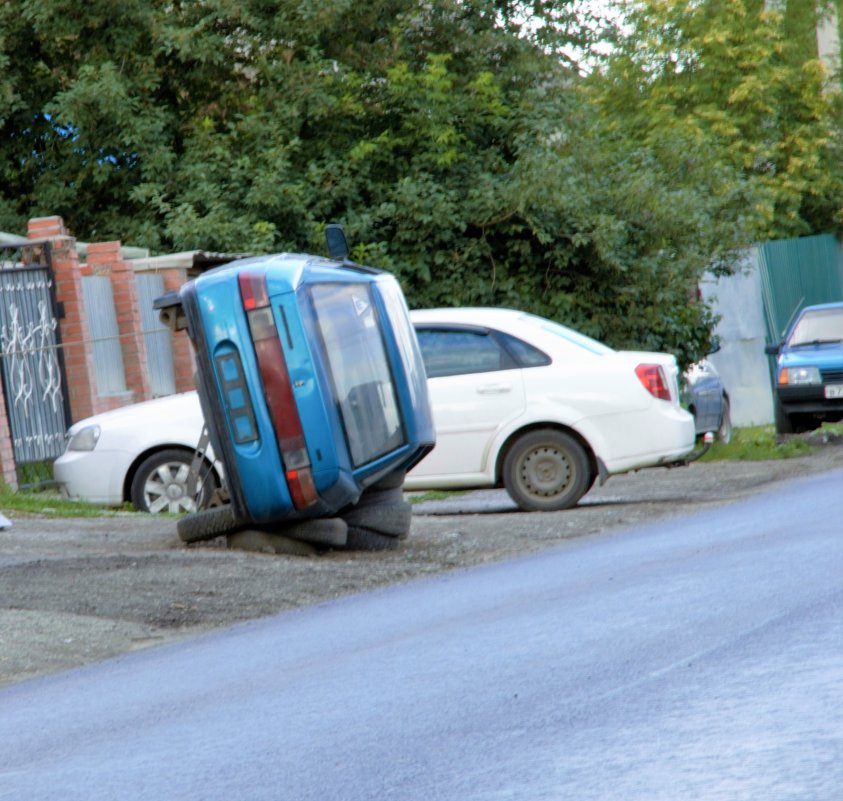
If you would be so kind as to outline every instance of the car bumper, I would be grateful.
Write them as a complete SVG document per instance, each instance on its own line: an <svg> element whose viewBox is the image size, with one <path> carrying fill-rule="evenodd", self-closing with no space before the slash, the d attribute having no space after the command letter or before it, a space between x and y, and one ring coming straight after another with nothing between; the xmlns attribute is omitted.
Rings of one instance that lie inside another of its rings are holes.
<svg viewBox="0 0 843 801"><path fill-rule="evenodd" d="M123 486L126 469L124 465L128 456L120 452L110 451L101 451L96 449L91 451L67 451L53 462L53 475L63 496L72 500L83 500L99 505L118 507L124 503Z"/></svg>
<svg viewBox="0 0 843 801"><path fill-rule="evenodd" d="M826 384L824 385L776 387L776 396L784 411L789 414L817 414L832 417L843 418L843 384ZM827 394L836 394L841 392L841 397L826 397Z"/></svg>
<svg viewBox="0 0 843 801"><path fill-rule="evenodd" d="M642 468L672 464L683 459L693 451L696 440L696 430L694 418L686 411L666 403L659 403L637 413L628 412L591 421L599 430L588 439L594 444L595 454L603 463L609 475Z"/></svg>

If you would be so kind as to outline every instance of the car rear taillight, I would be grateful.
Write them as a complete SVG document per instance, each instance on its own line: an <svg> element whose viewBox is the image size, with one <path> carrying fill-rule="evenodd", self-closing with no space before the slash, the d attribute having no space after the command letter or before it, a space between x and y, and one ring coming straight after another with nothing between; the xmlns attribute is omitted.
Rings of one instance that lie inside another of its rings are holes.
<svg viewBox="0 0 843 801"><path fill-rule="evenodd" d="M653 364L640 364L634 369L638 378L647 391L655 397L662 400L671 401L671 397L663 369L661 365Z"/></svg>
<svg viewBox="0 0 843 801"><path fill-rule="evenodd" d="M243 272L238 277L243 306L246 312L268 408L275 431L289 489L295 509L303 509L314 504L318 500L301 422L293 393L289 373L271 308L265 278L262 274Z"/></svg>

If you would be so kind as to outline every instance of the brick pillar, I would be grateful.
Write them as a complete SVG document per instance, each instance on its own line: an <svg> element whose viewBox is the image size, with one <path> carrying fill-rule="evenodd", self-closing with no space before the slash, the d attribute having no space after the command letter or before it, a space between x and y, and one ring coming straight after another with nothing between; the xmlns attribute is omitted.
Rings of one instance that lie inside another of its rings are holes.
<svg viewBox="0 0 843 801"><path fill-rule="evenodd" d="M50 239L54 237L68 237L68 232L65 227L63 220L60 216L49 216L51 217L34 218L29 220L27 237L32 240L45 239Z"/></svg>
<svg viewBox="0 0 843 801"><path fill-rule="evenodd" d="M186 331L180 331L171 333L171 338L175 383L177 392L182 392L194 389L195 355ZM160 271L163 278L165 292L178 290L187 280L187 275L185 270L181 268L173 268Z"/></svg>
<svg viewBox="0 0 843 801"><path fill-rule="evenodd" d="M2 381L0 381L0 424L0 480L8 487L12 489L18 489L16 466L10 427L5 410L6 409Z"/></svg>
<svg viewBox="0 0 843 801"><path fill-rule="evenodd" d="M68 397L72 421L77 421L95 413L97 396L96 377L90 334L86 317L81 277L81 271L75 239L65 235L54 235L52 239L51 257L56 289L56 300L64 307L64 317L59 322L68 388ZM30 238L41 238L42 232L49 233L46 227L33 227L33 223L43 222L35 219L30 224ZM65 230L60 218L43 218L43 221L59 221L53 230Z"/></svg>
<svg viewBox="0 0 843 801"><path fill-rule="evenodd" d="M150 384L148 359L133 266L122 258L120 241L113 241L88 245L87 266L94 275L106 275L110 278L124 366L126 385L133 396L122 400L117 405L151 399L152 395Z"/></svg>

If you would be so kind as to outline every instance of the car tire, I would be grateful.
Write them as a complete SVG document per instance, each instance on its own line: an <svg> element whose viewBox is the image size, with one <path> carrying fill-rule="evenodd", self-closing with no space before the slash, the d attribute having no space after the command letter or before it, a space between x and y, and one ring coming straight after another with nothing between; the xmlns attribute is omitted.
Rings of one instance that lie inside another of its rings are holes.
<svg viewBox="0 0 843 801"><path fill-rule="evenodd" d="M403 491L399 488L386 490L365 490L358 503L344 508L339 515L350 527L370 529L378 533L404 539L409 533L412 514L412 506L403 499Z"/></svg>
<svg viewBox="0 0 843 801"><path fill-rule="evenodd" d="M188 512L194 512L207 507L217 487L216 479L209 464L203 461L197 483L197 492L195 497L190 496L188 486L193 459L193 453L184 449L170 448L152 454L139 465L133 476L130 488L130 498L133 505L140 511L156 514L165 512L182 514Z"/></svg>
<svg viewBox="0 0 843 801"><path fill-rule="evenodd" d="M717 434L717 440L724 444L730 444L732 437L732 427L730 407L730 400L724 396L722 403L722 408L720 424Z"/></svg>
<svg viewBox="0 0 843 801"><path fill-rule="evenodd" d="M232 534L244 528L247 524L238 518L232 506L228 504L198 511L177 520L177 532L180 539L186 543L192 543L210 540L220 536Z"/></svg>
<svg viewBox="0 0 843 801"><path fill-rule="evenodd" d="M384 476L365 490L364 494L384 490L394 489L403 487L406 476L406 470L396 470Z"/></svg>
<svg viewBox="0 0 843 801"><path fill-rule="evenodd" d="M340 548L346 545L348 524L338 516L329 518L315 518L292 522L279 523L270 527L261 529L270 536L279 536L320 546Z"/></svg>
<svg viewBox="0 0 843 801"><path fill-rule="evenodd" d="M401 542L401 538L394 536L382 534L367 528L362 528L349 526L346 545L346 550L362 550L367 551L394 550L398 548Z"/></svg>
<svg viewBox="0 0 843 801"><path fill-rule="evenodd" d="M543 429L530 432L520 437L509 450L503 463L503 478L505 487L509 495L523 511L555 511L567 509L575 505L590 487L592 478L587 455L583 447L570 435L551 429Z"/></svg>
<svg viewBox="0 0 843 801"><path fill-rule="evenodd" d="M342 513L342 517L349 527L369 529L378 533L402 539L408 537L411 524L412 508L409 503L402 501L381 504L364 507L354 507Z"/></svg>
<svg viewBox="0 0 843 801"><path fill-rule="evenodd" d="M357 503L341 510L338 516L348 524L348 533L346 548L356 550L381 550L398 548L399 542L409 535L412 519L412 506L404 500L402 491L403 479L402 475L400 483L393 479L383 482L379 482L363 492Z"/></svg>

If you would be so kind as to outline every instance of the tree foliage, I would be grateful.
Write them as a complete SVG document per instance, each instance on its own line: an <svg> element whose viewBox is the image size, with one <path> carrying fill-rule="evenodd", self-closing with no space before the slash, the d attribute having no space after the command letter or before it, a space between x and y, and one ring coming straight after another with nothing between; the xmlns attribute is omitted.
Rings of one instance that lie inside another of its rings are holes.
<svg viewBox="0 0 843 801"><path fill-rule="evenodd" d="M803 232L835 217L836 171L829 166L836 142L816 65L787 62L784 42L773 22L753 30L762 13L735 2L747 15L724 14L717 4L651 0L636 4L629 36L619 38L606 65L585 77L575 57L608 36L605 20L583 25L581 4L548 0L385 0L308 3L286 0L126 0L119 9L105 0L8 0L0 9L0 229L20 230L28 217L59 213L79 237L146 246L158 252L196 248L236 251L320 249L323 223L343 221L358 259L396 271L413 305L512 305L545 314L618 346L670 350L686 363L705 352L712 320L705 306L692 302L695 284L706 269L730 269L735 251L763 233Z"/></svg>
<svg viewBox="0 0 843 801"><path fill-rule="evenodd" d="M781 238L840 230L840 199L843 182L840 154L841 117L836 78L817 56L818 3L793 0L783 5L784 14L774 10L779 5L756 0L634 0L629 7L626 35L605 65L598 102L604 114L614 116L636 139L657 148L665 130L681 129L696 138L721 163L736 168L751 185L755 205L747 210L754 239Z"/></svg>

